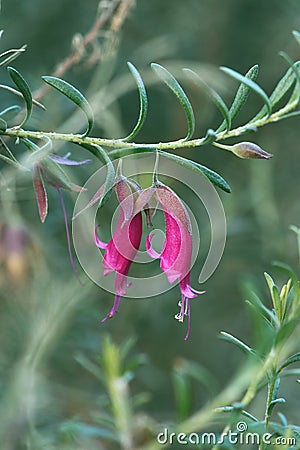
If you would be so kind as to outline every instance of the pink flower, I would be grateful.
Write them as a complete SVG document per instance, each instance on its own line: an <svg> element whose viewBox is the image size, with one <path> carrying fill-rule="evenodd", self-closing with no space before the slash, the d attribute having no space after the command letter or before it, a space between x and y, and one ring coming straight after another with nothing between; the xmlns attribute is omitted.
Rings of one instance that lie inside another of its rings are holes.
<svg viewBox="0 0 300 450"><path fill-rule="evenodd" d="M155 187L155 194L156 198L162 207L164 211L166 232L165 239L161 253L159 254L151 248L151 241L153 234L148 235L146 241L146 249L149 255L154 258L160 258L160 267L165 273L170 284L179 279L179 285L181 293L180 312L175 317L182 323L186 315L188 318L188 326L185 340L187 340L190 332L190 299L197 297L198 294L204 293L193 289L190 284L190 273L193 243L191 223L187 210L178 196L168 187L158 182ZM148 196L144 194L146 199Z"/></svg>
<svg viewBox="0 0 300 450"><path fill-rule="evenodd" d="M123 177L120 177L116 184L115 188L120 206L120 214L117 226L108 244L101 241L97 234L97 227L94 234L94 241L97 247L105 250L104 258L102 262L105 276L114 271L116 272L114 281L115 293L115 297L113 306L111 310L102 321L103 322L109 318L113 317L118 309L121 298L126 294L127 278L131 264L135 258L140 245L142 234L142 220L141 211L133 215L134 197L128 184Z"/></svg>

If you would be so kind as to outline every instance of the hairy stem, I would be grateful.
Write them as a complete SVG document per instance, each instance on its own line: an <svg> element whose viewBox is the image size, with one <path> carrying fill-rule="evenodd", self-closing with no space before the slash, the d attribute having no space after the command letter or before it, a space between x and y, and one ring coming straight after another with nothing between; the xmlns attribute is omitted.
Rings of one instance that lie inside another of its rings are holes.
<svg viewBox="0 0 300 450"><path fill-rule="evenodd" d="M143 144L140 144L132 142L127 142L121 139L110 139L91 137L84 137L79 134L70 134L51 132L23 130L17 127L13 127L0 132L2 135L17 138L40 139L47 137L53 140L58 140L68 142L72 142L80 145L83 144L97 145L112 149L132 149L146 147L144 148L151 147L161 150L173 150L189 148L193 148L201 146L205 143L205 137L189 140L180 139L175 141ZM248 124L241 126L227 132L222 132L217 135L215 141L225 140L234 137L238 137L263 126L280 120L297 106L298 100L287 105L278 111L269 116L257 120L250 125Z"/></svg>

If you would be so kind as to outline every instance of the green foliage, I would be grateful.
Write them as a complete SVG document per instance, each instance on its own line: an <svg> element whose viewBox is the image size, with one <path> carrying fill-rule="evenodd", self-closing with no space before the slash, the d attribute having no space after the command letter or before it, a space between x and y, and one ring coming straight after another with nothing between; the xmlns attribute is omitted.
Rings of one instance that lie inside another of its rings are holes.
<svg viewBox="0 0 300 450"><path fill-rule="evenodd" d="M153 73L167 85L178 101L178 107L183 109L187 122L187 136L174 141L158 142L158 127L152 114L149 121L153 132L148 143L146 124L149 100L145 85L156 83L136 54L137 68L128 62L129 70L137 87L140 105L138 120L130 133L119 126L117 98L118 90L127 92L127 84L117 87L118 79L105 59L100 62L93 83L98 86L96 91L86 89L91 105L80 90L57 76L44 76L44 81L70 100L85 113L88 125L84 135L76 133L83 128L82 119L70 121L72 133L48 132L52 107L55 126L62 127L65 111L56 111L53 103L42 119L34 107L45 109L37 92L33 92L17 68L6 68L16 89L3 83L4 99L0 114L0 160L12 167L2 166L1 171L0 284L7 283L9 292L1 300L1 345L3 349L0 371L5 374L1 383L1 441L4 449L18 448L75 450L85 448L158 450L157 435L165 426L172 432L200 433L213 428L219 436L229 429L241 436L237 423L246 422L247 431L262 435L267 431L275 437L299 439L300 429L289 417L289 399L285 392L283 380L300 378L299 328L300 296L298 274L286 264L276 263L277 276L265 274L269 292L267 296L259 294L251 287L247 302L251 314L253 335L249 337L240 306L230 304L231 292L241 273L238 253L224 268L222 287L212 291L219 303L208 321L201 309L198 333L202 333L204 343L197 340L193 347L180 347L171 329L165 328L161 312L169 303L159 301L158 309L144 307L142 314L128 305L128 314L112 332L115 337L103 337L97 315L105 300L105 294L82 292L69 277L60 251L58 219L54 201L49 227L40 232L37 242L42 241L43 250L36 251L30 240L38 226L30 221L30 236L23 240L33 253L34 266L30 268L31 281L18 291L5 272L6 247L3 243L2 227L22 222L24 216L31 219L30 190L25 187L23 175L37 163L43 162L48 172L62 187L72 190L72 184L67 174L47 155L57 152L62 144L76 144L79 152L90 151L106 168L106 180L97 201L101 207L111 194L115 178L113 159L136 153L158 152L178 164L209 180L225 192L231 192L229 184L218 172L222 168L229 178L230 170L243 178L240 200L226 200L231 222L232 242L245 231L249 255L253 251L254 264L247 264L247 270L258 269L255 241L264 248L276 241L270 230L276 226L261 211L254 220L241 214L260 206L267 211L270 203L264 196L268 193L262 188L258 199L250 191L245 174L237 165L227 166L215 158L217 172L189 158L188 149L198 149L195 158L204 158L199 148L232 138L239 138L264 126L299 114L299 62L285 58L290 66L270 94L257 83L258 66L254 65L244 75L232 69L221 67L222 71L241 84L232 92L211 87L209 78L199 70L168 71L162 64L152 64ZM191 82L198 93L206 92L221 114L221 121L203 126L203 137L194 137L195 129L200 130L207 117L202 110L196 125L194 98L183 89L184 82ZM220 320L238 327L232 332L221 332L221 339L232 345L218 344L219 355L212 354L213 334ZM3 52L0 56L0 70L25 51L25 46ZM247 122L239 122L242 110L252 109L252 96L265 104ZM100 41L116 43L116 35L110 30L99 34L92 44L96 55ZM287 193L278 208L281 221L288 220L287 210L292 207ZM277 160L274 174L278 195L287 192L278 184L285 165ZM45 247L53 256L53 270L38 260ZM76 36L75 43L89 63L89 49L84 48L84 37ZM254 178L255 187L267 176L256 170ZM98 8L116 8L119 2L101 2ZM265 226L265 234L271 242L260 242L260 226ZM137 344L128 336L141 330L141 341ZM206 357L215 372L216 377L201 363ZM224 382L233 365L236 372L229 383ZM214 448L236 448L228 440ZM25 109L15 104L15 96L25 101ZM44 286L39 269L49 275ZM180 353L169 372L169 360ZM274 443L269 446L260 445L260 450L279 447ZM229 21L234 19L232 12L223 11ZM142 143L132 142L140 131ZM154 51L148 60L159 60ZM299 228L292 227L299 242ZM294 32L295 40L300 43L299 32ZM95 309L87 302L95 298ZM234 62L243 68L245 60ZM160 99L159 109L167 108ZM252 225L256 241L251 240ZM35 79L27 75L31 86ZM115 140L115 134L127 137ZM153 361L145 352L153 352ZM165 48L171 48L167 37ZM70 326L66 320L75 317ZM188 8L178 2L178 8ZM178 149L186 153L177 156ZM112 127L105 126L111 119ZM70 77L79 75L75 70Z"/></svg>
<svg viewBox="0 0 300 450"><path fill-rule="evenodd" d="M155 72L170 89L175 94L184 110L187 119L188 127L188 131L185 139L188 140L191 138L194 133L195 127L195 119L193 109L191 104L188 98L183 89L179 83L175 78L167 69L160 65L152 62L151 67Z"/></svg>
<svg viewBox="0 0 300 450"><path fill-rule="evenodd" d="M140 105L140 110L138 120L134 128L130 134L123 141L129 141L133 139L138 133L142 127L146 119L148 107L148 99L146 90L141 76L137 69L136 69L132 63L128 62L127 64L136 82L138 89L139 93Z"/></svg>
<svg viewBox="0 0 300 450"><path fill-rule="evenodd" d="M94 123L94 119L93 112L88 102L82 93L76 88L69 83L64 80L55 77L49 76L43 76L42 79L51 86L56 89L68 98L78 106L79 106L86 115L88 122L88 127L86 131L83 135L83 137L87 136L91 131Z"/></svg>
<svg viewBox="0 0 300 450"><path fill-rule="evenodd" d="M14 68L12 67L8 67L7 69L11 78L20 91L24 99L26 106L26 115L22 122L19 126L21 128L27 123L31 116L32 110L32 98L31 91L27 83L20 73Z"/></svg>

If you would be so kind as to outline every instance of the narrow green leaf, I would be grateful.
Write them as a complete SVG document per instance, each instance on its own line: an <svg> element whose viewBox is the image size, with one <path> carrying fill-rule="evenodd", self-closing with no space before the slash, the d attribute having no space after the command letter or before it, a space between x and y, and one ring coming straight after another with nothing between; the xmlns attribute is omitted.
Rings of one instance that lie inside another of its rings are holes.
<svg viewBox="0 0 300 450"><path fill-rule="evenodd" d="M275 345L278 345L287 340L291 335L294 331L299 322L298 318L296 319L292 319L282 325L278 333L277 334L275 341Z"/></svg>
<svg viewBox="0 0 300 450"><path fill-rule="evenodd" d="M299 298L300 296L300 291L299 282L296 274L291 267L287 264L283 263L279 261L275 261L271 264L274 266L279 268L287 273L291 279L296 298Z"/></svg>
<svg viewBox="0 0 300 450"><path fill-rule="evenodd" d="M269 98L273 109L274 111L282 99L286 96L289 90L295 82L296 78L295 73L295 68L297 71L300 65L300 61L294 63L294 69L290 67L285 74L280 80L274 89L272 93ZM268 108L264 105L260 111L257 114L250 122L254 122L260 119L265 116L268 112ZM292 98L294 94L293 92Z"/></svg>
<svg viewBox="0 0 300 450"><path fill-rule="evenodd" d="M84 353L79 352L75 355L75 359L80 365L102 382L104 381L103 374L99 366L84 355Z"/></svg>
<svg viewBox="0 0 300 450"><path fill-rule="evenodd" d="M176 400L176 405L178 420L179 422L186 419L190 413L191 407L191 387L188 378L185 374L180 371L173 371L173 382Z"/></svg>
<svg viewBox="0 0 300 450"><path fill-rule="evenodd" d="M142 127L145 121L147 115L148 107L148 99L146 90L142 79L138 71L132 63L126 62L136 82L138 89L139 93L140 105L140 110L138 120L133 130L127 137L122 140L129 141L133 139L137 134Z"/></svg>
<svg viewBox="0 0 300 450"><path fill-rule="evenodd" d="M2 118L0 118L0 132L5 132L7 128L7 122Z"/></svg>
<svg viewBox="0 0 300 450"><path fill-rule="evenodd" d="M197 363L192 361L187 360L183 360L179 365L181 372L187 375L196 381L199 385L203 385L208 392L214 395L218 390L218 384L216 380L213 376L212 373L207 370Z"/></svg>
<svg viewBox="0 0 300 450"><path fill-rule="evenodd" d="M187 141L191 138L194 132L195 128L195 119L192 107L190 102L182 87L172 74L166 69L160 65L152 62L151 67L162 81L168 86L177 97L185 112L187 120L188 126L188 132L185 138Z"/></svg>
<svg viewBox="0 0 300 450"><path fill-rule="evenodd" d="M217 412L233 412L237 410L234 406L226 406L224 407L220 407L215 409L214 411ZM254 422L259 422L259 420L251 414L245 410L242 410L240 411L241 415L242 415L248 418Z"/></svg>
<svg viewBox="0 0 300 450"><path fill-rule="evenodd" d="M263 318L264 322L267 326L269 329L269 330L273 332L274 330L273 322L274 322L273 312L268 310L266 307L267 314L266 312L266 314L262 311L264 311L259 304L251 301L247 300L245 302L251 309L255 314L255 315L259 315L259 317ZM271 320L267 317L270 313L272 315Z"/></svg>
<svg viewBox="0 0 300 450"><path fill-rule="evenodd" d="M8 67L7 69L12 80L18 88L22 95L24 99L26 106L26 110L27 110L25 118L19 126L21 128L25 125L30 118L32 110L32 103L33 103L30 89L27 83L23 77L16 69L12 67Z"/></svg>
<svg viewBox="0 0 300 450"><path fill-rule="evenodd" d="M281 381L280 377L277 377L275 381L274 386L273 392L271 400L273 401L277 399L277 397Z"/></svg>
<svg viewBox="0 0 300 450"><path fill-rule="evenodd" d="M16 163L19 164L17 160L7 145L3 140L4 139L0 138L0 151L3 150L7 153L8 157Z"/></svg>
<svg viewBox="0 0 300 450"><path fill-rule="evenodd" d="M267 109L267 113L269 116L272 112L272 107L271 102L264 90L255 82L249 78L237 72L232 69L225 67L220 67L220 69L228 75L246 85L247 86L258 95L259 95L265 104L265 105Z"/></svg>
<svg viewBox="0 0 300 450"><path fill-rule="evenodd" d="M25 51L27 46L25 45L24 44L21 48L17 49L11 49L4 52L0 55L0 59L3 58L5 58L1 61L0 62L0 67L8 64L17 58L21 53ZM6 57L6 58L3 57L7 56Z"/></svg>
<svg viewBox="0 0 300 450"><path fill-rule="evenodd" d="M278 373L284 369L286 367L296 362L299 362L300 360L300 352L298 352L290 357L282 363L278 369Z"/></svg>
<svg viewBox="0 0 300 450"><path fill-rule="evenodd" d="M7 108L0 112L0 118L5 119L3 120L8 121L12 119L19 113L21 109L20 106L16 105L14 105Z"/></svg>
<svg viewBox="0 0 300 450"><path fill-rule="evenodd" d="M102 207L106 202L110 196L115 182L115 170L111 159L103 148L97 145L93 145L82 143L77 145L79 145L89 151L101 161L105 165L107 169L107 173L103 191L100 200L99 207Z"/></svg>
<svg viewBox="0 0 300 450"><path fill-rule="evenodd" d="M270 402L270 404L268 406L268 414L270 415L272 412L274 408L277 404L282 404L286 403L286 400L283 398L278 398Z"/></svg>
<svg viewBox="0 0 300 450"><path fill-rule="evenodd" d="M0 154L0 159L9 164L19 169L21 166L21 165L8 157L4 156L5 155Z"/></svg>
<svg viewBox="0 0 300 450"><path fill-rule="evenodd" d="M272 296L273 290L273 286L274 288L275 284L271 276L266 272L264 272L264 275L267 282L268 286L271 296Z"/></svg>
<svg viewBox="0 0 300 450"><path fill-rule="evenodd" d="M193 71L189 69L183 69L183 70L193 82L194 84L203 89L204 89L210 98L215 104L219 110L223 117L226 125L226 130L229 131L231 127L231 120L228 109L225 103L221 97L214 89L209 86L202 80L198 74Z"/></svg>
<svg viewBox="0 0 300 450"><path fill-rule="evenodd" d="M237 338L226 332L222 332L224 331L220 332L221 336L221 339L225 340L235 345L241 349L244 353L253 355L254 354L255 354L254 350L244 343Z"/></svg>
<svg viewBox="0 0 300 450"><path fill-rule="evenodd" d="M23 97L23 95L17 90L11 87L6 85L0 84L0 88L8 91L19 97ZM39 102L33 99L32 98L32 103L37 106L44 110L46 109L44 105L43 105Z"/></svg>
<svg viewBox="0 0 300 450"><path fill-rule="evenodd" d="M204 138L202 142L202 145L206 145L213 142L216 138L216 132L212 129L208 129Z"/></svg>
<svg viewBox="0 0 300 450"><path fill-rule="evenodd" d="M251 88L243 83L241 83L236 93L235 97L231 106L229 110L229 114L232 122L233 121L247 100L251 91ZM245 75L245 77L253 81L255 81L258 75L258 65L253 65ZM217 130L217 134L222 131L226 128L226 122L224 121Z"/></svg>
<svg viewBox="0 0 300 450"><path fill-rule="evenodd" d="M84 96L79 90L69 83L62 79L50 76L43 76L42 79L48 84L56 89L68 98L74 103L81 108L87 117L88 125L86 132L83 135L83 137L87 136L90 132L93 126L94 122L94 117L93 112L87 100Z"/></svg>
<svg viewBox="0 0 300 450"><path fill-rule="evenodd" d="M272 289L271 295L272 295L273 304L275 312L279 320L281 320L282 315L282 311L280 295L278 288L275 284Z"/></svg>
<svg viewBox="0 0 300 450"><path fill-rule="evenodd" d="M299 32L294 30L292 33L298 44L300 45L300 34Z"/></svg>
<svg viewBox="0 0 300 450"><path fill-rule="evenodd" d="M221 175L202 165L194 161L173 154L158 150L154 147L137 147L133 149L125 149L127 148L113 150L109 152L109 156L113 159L121 157L129 154L153 152L158 152L168 159L172 160L176 163L193 171L198 174L205 175L212 183L226 192L229 193L232 191L229 185L223 178Z"/></svg>

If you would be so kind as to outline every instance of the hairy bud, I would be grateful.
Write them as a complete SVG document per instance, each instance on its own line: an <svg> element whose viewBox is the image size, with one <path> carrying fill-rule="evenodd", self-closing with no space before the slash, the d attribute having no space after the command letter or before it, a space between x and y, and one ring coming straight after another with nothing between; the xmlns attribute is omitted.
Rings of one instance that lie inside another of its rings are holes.
<svg viewBox="0 0 300 450"><path fill-rule="evenodd" d="M231 151L236 155L241 158L250 159L268 159L272 157L273 155L265 151L255 144L250 142L243 142L232 146Z"/></svg>

